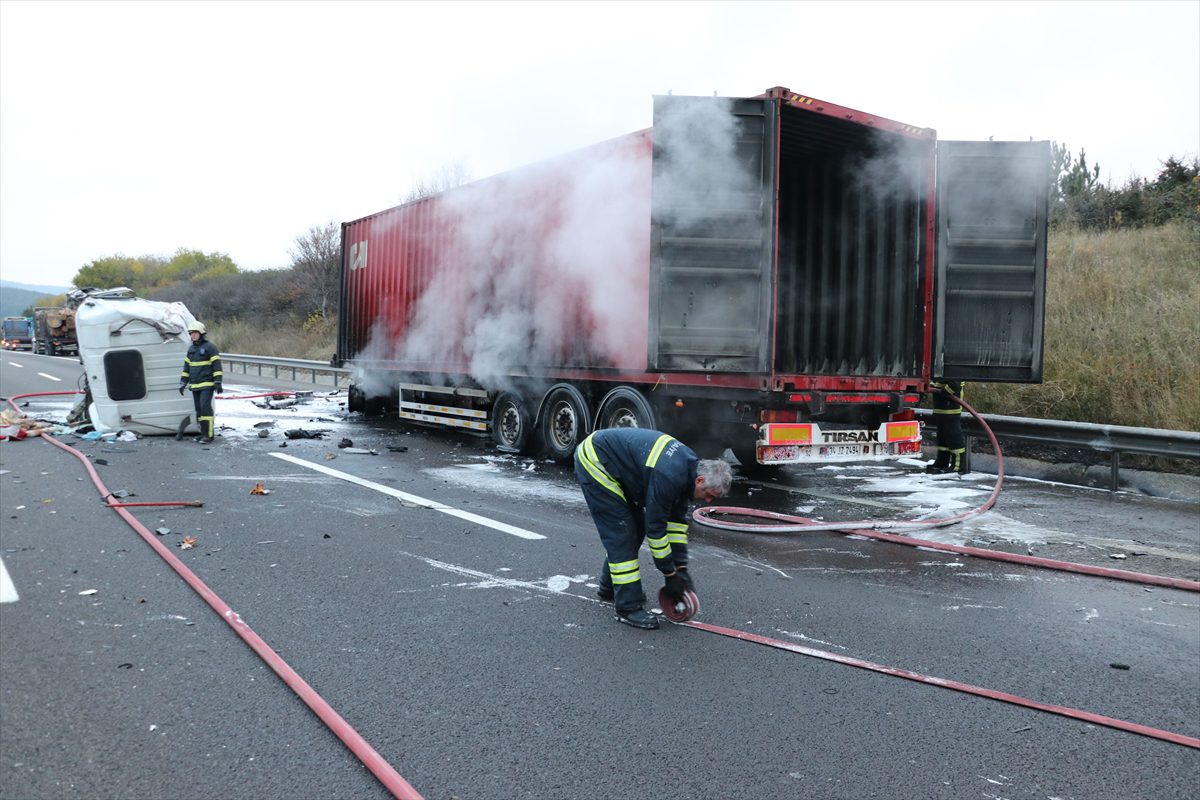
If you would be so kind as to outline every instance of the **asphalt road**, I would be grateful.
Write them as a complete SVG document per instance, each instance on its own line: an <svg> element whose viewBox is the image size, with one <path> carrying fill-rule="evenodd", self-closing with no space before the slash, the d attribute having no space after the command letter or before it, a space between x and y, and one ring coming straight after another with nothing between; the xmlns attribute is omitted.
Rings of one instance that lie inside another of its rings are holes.
<svg viewBox="0 0 1200 800"><path fill-rule="evenodd" d="M282 410L260 409L249 400L217 401L218 442L208 446L156 436L129 442L62 439L88 458L106 487L127 502L198 500L203 508L137 508L134 515L218 595L426 798L1191 798L1200 778L1200 749L679 626L644 632L617 624L592 592L602 550L570 471L552 464L494 454L484 439L344 416L337 396ZM361 798L389 796L383 786L197 594L104 503L79 460L42 441L0 442L0 554L18 599L0 604L0 798ZM692 527L693 565L706 623L1200 738L1200 594L974 559L826 533L755 535ZM1028 481L1011 481L994 510L938 537L1192 577L1200 557L1200 506ZM911 466L864 465L827 470L788 470L738 481L729 501L827 520L967 509L987 496L992 476L935 482ZM73 360L7 353L0 362L0 395L71 389L79 368ZM23 410L61 419L70 398L45 398ZM321 439L287 439L286 430L327 431ZM660 585L644 556L648 592Z"/></svg>

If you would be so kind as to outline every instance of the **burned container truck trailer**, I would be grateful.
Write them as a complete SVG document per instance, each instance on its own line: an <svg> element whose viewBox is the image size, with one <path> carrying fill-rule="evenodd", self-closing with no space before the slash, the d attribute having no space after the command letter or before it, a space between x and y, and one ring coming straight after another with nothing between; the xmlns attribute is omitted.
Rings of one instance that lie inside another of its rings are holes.
<svg viewBox="0 0 1200 800"><path fill-rule="evenodd" d="M756 98L655 97L653 127L584 150L433 195L344 224L337 365L352 367L351 410L396 412L410 421L490 432L501 449L566 459L592 429L622 425L658 428L711 452L728 446L743 463L791 463L893 458L920 452L921 430L913 411L934 380L1041 381L1049 142L939 142L933 132L775 88Z"/></svg>

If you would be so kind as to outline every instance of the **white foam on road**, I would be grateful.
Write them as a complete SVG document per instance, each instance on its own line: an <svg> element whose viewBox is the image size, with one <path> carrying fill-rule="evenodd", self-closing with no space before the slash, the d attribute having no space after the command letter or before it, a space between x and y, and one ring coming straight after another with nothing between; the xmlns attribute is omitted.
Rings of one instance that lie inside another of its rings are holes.
<svg viewBox="0 0 1200 800"><path fill-rule="evenodd" d="M586 503L577 485L570 487L558 485L541 477L531 477L528 471L514 463L510 474L492 459L484 463L466 464L448 467L430 468L423 470L428 476L465 488L484 491L509 497L520 496L544 500L559 504L582 506Z"/></svg>

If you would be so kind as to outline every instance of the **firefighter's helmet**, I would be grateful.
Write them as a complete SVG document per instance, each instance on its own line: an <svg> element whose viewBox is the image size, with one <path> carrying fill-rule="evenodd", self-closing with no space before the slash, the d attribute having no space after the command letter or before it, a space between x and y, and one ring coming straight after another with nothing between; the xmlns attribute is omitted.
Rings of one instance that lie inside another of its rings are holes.
<svg viewBox="0 0 1200 800"><path fill-rule="evenodd" d="M204 324L198 321L195 321L189 325L187 329L189 333L193 332L197 332L202 335L206 334L206 328Z"/></svg>

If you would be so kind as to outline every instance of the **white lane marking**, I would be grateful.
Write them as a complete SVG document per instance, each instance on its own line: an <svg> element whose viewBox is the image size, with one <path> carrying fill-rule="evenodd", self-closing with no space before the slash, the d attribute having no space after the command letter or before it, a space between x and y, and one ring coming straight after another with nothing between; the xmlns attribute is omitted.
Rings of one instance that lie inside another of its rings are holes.
<svg viewBox="0 0 1200 800"><path fill-rule="evenodd" d="M486 588L501 587L534 591L556 595L569 594L567 590L572 582L586 584L588 575L569 576L556 575L540 582L532 582L500 577L493 574L406 552L400 550L400 554L422 561L430 566L463 576L479 579L477 583L467 584L475 588ZM602 602L597 598L575 595L569 595L590 602Z"/></svg>
<svg viewBox="0 0 1200 800"><path fill-rule="evenodd" d="M40 372L37 375L48 379L57 382L61 382L60 378L44 373Z"/></svg>
<svg viewBox="0 0 1200 800"><path fill-rule="evenodd" d="M272 456L382 493L412 504L434 510L471 522L522 538L533 540L546 539L543 535L455 508L389 487L343 472L282 453L271 453Z"/></svg>
<svg viewBox="0 0 1200 800"><path fill-rule="evenodd" d="M12 361L8 362L9 365L18 368L23 368L24 365L21 364L16 362L10 362Z"/></svg>
<svg viewBox="0 0 1200 800"><path fill-rule="evenodd" d="M6 568L1 558L0 561L0 603L14 602L19 599L18 594Z"/></svg>

